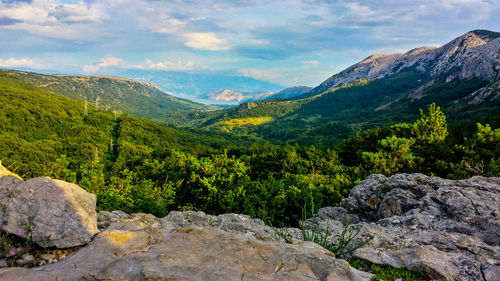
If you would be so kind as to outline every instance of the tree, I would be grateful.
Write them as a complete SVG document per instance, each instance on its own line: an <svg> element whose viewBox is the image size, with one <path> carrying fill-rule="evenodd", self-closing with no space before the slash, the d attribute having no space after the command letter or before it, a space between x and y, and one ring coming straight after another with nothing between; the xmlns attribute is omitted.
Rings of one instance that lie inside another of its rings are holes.
<svg viewBox="0 0 500 281"><path fill-rule="evenodd" d="M427 113L424 113L421 108L420 111L421 118L415 122L412 126L412 132L415 136L418 143L424 146L429 145L438 144L443 142L448 134L446 121L446 117L439 107L434 102L427 107Z"/></svg>
<svg viewBox="0 0 500 281"><path fill-rule="evenodd" d="M410 148L414 144L415 140L412 138L400 138L393 135L379 141L379 148L378 152L363 152L363 159L371 165L373 173L382 173L387 175L403 171L407 171L414 167L418 159L412 152Z"/></svg>

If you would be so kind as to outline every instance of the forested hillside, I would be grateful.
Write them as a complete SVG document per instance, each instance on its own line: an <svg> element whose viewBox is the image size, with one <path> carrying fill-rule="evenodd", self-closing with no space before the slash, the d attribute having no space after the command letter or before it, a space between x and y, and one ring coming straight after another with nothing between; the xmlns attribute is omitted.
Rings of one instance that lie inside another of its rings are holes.
<svg viewBox="0 0 500 281"><path fill-rule="evenodd" d="M222 133L199 132L172 128L143 119L127 115L123 115L99 109L81 102L57 95L10 74L0 73L0 158L5 165L14 167L21 176L30 177L45 175L53 170L55 161L63 153L72 164L70 168L78 168L81 163L91 162L97 159L109 158L115 160L139 158L154 151L158 155L169 153L172 148L198 155L207 155L224 146L242 140ZM122 169L115 165L113 169Z"/></svg>
<svg viewBox="0 0 500 281"><path fill-rule="evenodd" d="M128 78L111 76L90 76L56 75L40 74L36 73L11 70L0 69L0 73L18 78L42 89L61 95L82 101L86 101L90 104L101 109L129 114L154 120L160 120L176 112L206 110L212 110L216 107L203 105L175 97L161 90L153 84L149 83L136 81Z"/></svg>
<svg viewBox="0 0 500 281"><path fill-rule="evenodd" d="M297 223L306 200L313 197L317 207L334 205L349 193L351 187L371 173L393 174L403 172L418 172L450 178L466 178L472 175L500 175L500 135L498 111L457 128L448 126L445 116L439 107L432 105L426 108L410 122L361 132L335 146L321 148L296 144L278 145L263 142L258 139L239 138L223 133L175 129L143 119L126 115L118 115L89 106L86 112L84 103L51 93L18 78L2 74L0 80L0 162L24 178L45 175L77 183L98 196L98 209L118 209L130 212L147 212L162 216L173 210L201 210L212 214L233 212L249 214L277 225L292 225Z"/></svg>

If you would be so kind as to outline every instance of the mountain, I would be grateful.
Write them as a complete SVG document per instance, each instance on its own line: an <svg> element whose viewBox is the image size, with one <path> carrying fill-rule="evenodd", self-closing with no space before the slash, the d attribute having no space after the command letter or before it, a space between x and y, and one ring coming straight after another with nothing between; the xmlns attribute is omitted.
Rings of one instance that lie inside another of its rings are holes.
<svg viewBox="0 0 500 281"><path fill-rule="evenodd" d="M219 102L225 102L237 104L237 103L246 102L262 101L267 100L280 98L283 99L292 98L303 94L309 92L313 88L304 86L293 86L280 91L256 92L245 91L241 91L228 89L220 89L211 91L203 95L199 96L199 98L211 100Z"/></svg>
<svg viewBox="0 0 500 281"><path fill-rule="evenodd" d="M490 31L476 30L467 33L438 48L426 47L417 48L403 54L381 55L373 55L329 78L309 92L290 99L243 103L238 107L225 110L198 114L181 113L166 120L179 126L186 126L202 128L226 128L220 124L226 124L232 120L239 124L243 123L240 130L232 128L232 133L251 134L276 142L297 142L330 145L360 130L412 120L419 115L419 110L437 102L452 124L468 121L498 110L500 102L500 33ZM257 124L253 122L241 122L245 118L258 118L266 121Z"/></svg>
<svg viewBox="0 0 500 281"><path fill-rule="evenodd" d="M55 75L41 74L30 72L0 69L0 74L18 78L31 84L54 93L87 102L95 106L106 110L123 112L129 114L154 120L161 119L173 113L177 112L195 110L213 110L215 107L208 106L192 102L188 100L177 98L163 91L152 83L136 81L128 78L111 76L89 76Z"/></svg>
<svg viewBox="0 0 500 281"><path fill-rule="evenodd" d="M273 99L289 99L306 93L312 90L313 88L305 86L293 86L277 92L272 92L262 93L257 95L253 98L251 98L244 101L248 102L257 101L261 101Z"/></svg>
<svg viewBox="0 0 500 281"><path fill-rule="evenodd" d="M225 102L235 104L245 101L261 94L272 93L274 92L270 92L256 93L248 91L242 91L227 89L219 89L208 92L202 95L198 96L198 98L211 100L217 102Z"/></svg>
<svg viewBox="0 0 500 281"><path fill-rule="evenodd" d="M162 89L169 92L189 99L211 104L212 100L198 97L217 90L224 89L230 89L235 91L256 93L261 92L277 91L283 89L283 86L265 81L239 75L220 73L195 73L172 71L164 71L144 70L132 69L116 73L119 75L133 78L142 81L147 81L153 83Z"/></svg>
<svg viewBox="0 0 500 281"><path fill-rule="evenodd" d="M402 72L410 68L414 68L423 73L428 73L431 78L446 77L446 81L450 81L454 79L467 79L476 78L493 81L500 78L499 74L500 68L498 51L500 48L500 33L484 30L476 30L467 33L453 40L447 44L439 48L431 47L422 47L411 50L403 54L377 55L372 55L360 62L332 76L311 91L306 95L313 96L328 90L362 78L373 79L379 79Z"/></svg>

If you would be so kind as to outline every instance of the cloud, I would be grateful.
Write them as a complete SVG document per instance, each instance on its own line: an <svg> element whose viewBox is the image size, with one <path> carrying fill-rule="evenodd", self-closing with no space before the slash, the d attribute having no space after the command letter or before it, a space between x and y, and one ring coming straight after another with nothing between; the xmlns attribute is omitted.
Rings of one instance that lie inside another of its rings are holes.
<svg viewBox="0 0 500 281"><path fill-rule="evenodd" d="M28 58L18 58L20 59L14 58L4 59L0 59L0 66L8 68L24 67L29 68L35 68L41 69L39 68L44 68L44 64L38 61Z"/></svg>
<svg viewBox="0 0 500 281"><path fill-rule="evenodd" d="M195 62L191 61L184 62L180 60L178 61L166 61L154 62L149 59L146 60L146 65L144 66L140 66L137 68L148 69L160 70L169 71L186 71L193 70L195 67Z"/></svg>
<svg viewBox="0 0 500 281"><path fill-rule="evenodd" d="M96 26L108 18L104 3L100 1L75 1L71 3L66 3L59 0L36 0L32 1L0 1L0 18L4 17L8 17L11 23L6 28L17 30L24 30L32 34L53 38L75 39L84 40L88 39L103 31Z"/></svg>
<svg viewBox="0 0 500 281"><path fill-rule="evenodd" d="M123 59L112 56L107 56L100 59L98 64L92 65L84 65L83 67L83 71L87 73L94 73L100 70L101 68L115 66L119 66L123 64Z"/></svg>
<svg viewBox="0 0 500 281"><path fill-rule="evenodd" d="M15 19L4 16L2 17L0 17L0 26L12 25L18 23L22 22L22 20Z"/></svg>
<svg viewBox="0 0 500 281"><path fill-rule="evenodd" d="M96 5L92 5L86 2L79 2L74 4L60 4L52 8L49 13L49 16L54 16L59 22L72 24L73 23L84 23L95 22L99 23L106 19L107 15L104 10L100 6Z"/></svg>
<svg viewBox="0 0 500 281"><path fill-rule="evenodd" d="M183 35L186 39L185 45L192 48L202 50L206 50L215 51L226 50L230 48L226 40L217 38L217 36L213 33L190 33Z"/></svg>
<svg viewBox="0 0 500 281"><path fill-rule="evenodd" d="M303 61L302 64L307 65L316 65L320 64L320 62L316 60L306 60L308 61Z"/></svg>
<svg viewBox="0 0 500 281"><path fill-rule="evenodd" d="M276 73L270 71L253 68L249 69L239 69L238 73L243 76L253 78L259 80L272 80L276 79L280 77L280 75Z"/></svg>

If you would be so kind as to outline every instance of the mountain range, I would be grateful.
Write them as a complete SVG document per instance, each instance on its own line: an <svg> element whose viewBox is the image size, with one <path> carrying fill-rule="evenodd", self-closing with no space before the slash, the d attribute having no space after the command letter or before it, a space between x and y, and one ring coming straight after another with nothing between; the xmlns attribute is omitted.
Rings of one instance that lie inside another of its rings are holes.
<svg viewBox="0 0 500 281"><path fill-rule="evenodd" d="M274 92L284 89L286 87L273 83L235 74L217 73L210 73L208 72L196 73L173 71L130 69L116 72L116 75L127 77L141 81L145 81L153 83L164 90L175 95L199 102L210 104L221 102L219 100L207 98L210 92L221 90L221 89L249 93ZM231 103L238 103L236 100Z"/></svg>
<svg viewBox="0 0 500 281"><path fill-rule="evenodd" d="M39 89L82 101L102 109L125 113L180 127L227 131L239 135L250 135L274 142L295 142L324 145L335 143L358 131L413 120L421 110L433 102L442 108L452 125L472 120L499 110L500 100L500 33L486 30L476 30L467 33L440 47L419 47L404 53L384 55L372 55L327 79L315 88L299 86L279 91L281 86L246 77L226 75L215 77L215 74L197 75L187 73L137 70L130 72L129 76L144 81L154 81L158 84L113 76L80 76L39 74L30 72L0 69L0 75L21 80ZM205 105L176 97L155 85L162 85L176 92L185 90L204 99L227 105L219 107ZM238 107L227 108L228 103L241 103ZM238 90L232 90L238 85Z"/></svg>
<svg viewBox="0 0 500 281"><path fill-rule="evenodd" d="M235 120L241 125L239 129L232 128L232 132L255 135L271 141L331 144L361 130L410 120L418 116L419 110L434 102L446 113L451 124L473 119L498 109L500 102L500 33L483 30L475 30L465 34L440 47L420 47L401 54L381 55L373 55L329 78L309 92L288 99L243 103L238 107L221 111L198 113L180 113L167 118L166 122L180 126L203 128L223 128L228 121ZM259 118L267 121L260 123L241 121L247 118Z"/></svg>
<svg viewBox="0 0 500 281"><path fill-rule="evenodd" d="M312 90L313 88L305 86L293 86L280 91L268 91L260 92L242 91L227 89L219 89L211 91L203 95L200 95L199 98L206 99L218 102L226 102L234 104L238 104L244 102L262 101L267 100L281 98L290 98L298 96L308 92Z"/></svg>

